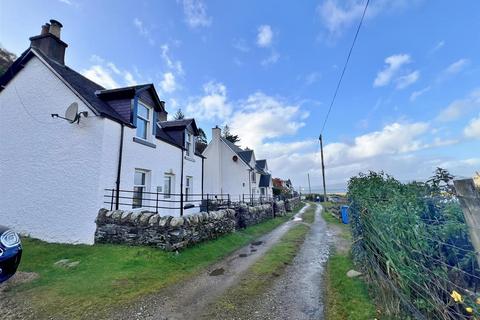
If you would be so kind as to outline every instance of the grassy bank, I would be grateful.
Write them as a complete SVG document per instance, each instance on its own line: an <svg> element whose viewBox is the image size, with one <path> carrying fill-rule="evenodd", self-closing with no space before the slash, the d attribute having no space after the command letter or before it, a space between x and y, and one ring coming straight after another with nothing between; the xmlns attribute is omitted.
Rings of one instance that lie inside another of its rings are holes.
<svg viewBox="0 0 480 320"><path fill-rule="evenodd" d="M99 316L118 304L124 304L169 285L195 275L209 265L221 259L230 253L275 228L290 218L290 215L273 219L217 239L196 245L177 254L165 252L158 249L145 247L132 247L117 245L96 245L92 246L82 245L51 244L32 239L23 239L24 251L20 271L39 273L39 278L33 282L15 287L6 294L30 301L37 318L57 317L71 319L90 318L93 313ZM54 266L55 262L63 259L81 262L78 266L70 269Z"/></svg>
<svg viewBox="0 0 480 320"><path fill-rule="evenodd" d="M337 231L339 237L335 247L335 251L331 255L327 263L326 269L325 282L326 285L325 318L331 320L368 320L376 318L376 311L374 303L369 295L367 286L361 278L349 278L345 275L350 269L355 269L350 253L351 235L349 228L328 212L329 205L327 205L322 215L329 225Z"/></svg>
<svg viewBox="0 0 480 320"><path fill-rule="evenodd" d="M304 224L298 224L292 228L261 258L248 270L247 274L243 276L238 286L231 288L227 292L211 309L211 313L221 314L228 318L234 318L236 311L247 312L242 309L248 302L262 294L284 270L288 264L290 264L296 256L298 249L304 241L306 235L310 229L308 225ZM311 206L303 215L304 221L311 221L308 223L313 223L314 217L315 207Z"/></svg>

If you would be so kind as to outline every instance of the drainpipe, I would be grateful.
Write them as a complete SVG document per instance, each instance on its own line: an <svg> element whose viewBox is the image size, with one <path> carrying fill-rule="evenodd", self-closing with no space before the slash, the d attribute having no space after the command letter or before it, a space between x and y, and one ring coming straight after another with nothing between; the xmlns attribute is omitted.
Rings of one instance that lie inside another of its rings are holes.
<svg viewBox="0 0 480 320"><path fill-rule="evenodd" d="M180 206L181 204L180 212L180 216L183 216L183 209L184 211L183 204L183 189L184 163L184 148L182 148L181 151L181 171L180 192Z"/></svg>
<svg viewBox="0 0 480 320"><path fill-rule="evenodd" d="M204 157L202 157L202 167L201 184L201 195L203 201L204 193Z"/></svg>
<svg viewBox="0 0 480 320"><path fill-rule="evenodd" d="M249 185L250 203L252 200L252 195L251 180L251 169L248 169Z"/></svg>
<svg viewBox="0 0 480 320"><path fill-rule="evenodd" d="M120 142L118 160L117 176L116 183L116 198L115 207L117 211L119 208L120 185L121 169L122 165L123 151L124 128L124 124L121 124L121 129Z"/></svg>

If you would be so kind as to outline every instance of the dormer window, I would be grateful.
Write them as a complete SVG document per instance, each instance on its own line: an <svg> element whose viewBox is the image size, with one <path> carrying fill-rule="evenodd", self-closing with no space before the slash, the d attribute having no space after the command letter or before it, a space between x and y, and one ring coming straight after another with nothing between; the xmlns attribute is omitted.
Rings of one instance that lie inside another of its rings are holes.
<svg viewBox="0 0 480 320"><path fill-rule="evenodd" d="M185 144L186 154L187 156L191 156L193 143L193 136L190 132L186 131L185 140Z"/></svg>
<svg viewBox="0 0 480 320"><path fill-rule="evenodd" d="M137 124L136 132L136 136L141 139L148 140L148 132L150 132L151 120L151 116L152 112L150 108L143 104L139 102L138 104L137 111L137 117L136 126Z"/></svg>

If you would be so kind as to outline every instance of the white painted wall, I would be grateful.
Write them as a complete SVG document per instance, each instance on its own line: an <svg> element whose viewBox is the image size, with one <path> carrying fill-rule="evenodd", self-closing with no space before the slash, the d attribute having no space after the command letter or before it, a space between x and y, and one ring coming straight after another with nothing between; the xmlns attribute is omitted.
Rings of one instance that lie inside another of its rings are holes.
<svg viewBox="0 0 480 320"><path fill-rule="evenodd" d="M243 194L248 195L250 191L249 178L249 167L238 157L238 161L233 161L233 157L237 154L226 144L220 140L220 135L213 133L212 136L212 140L208 145L203 154L206 157L205 162L205 192L218 194L219 193L230 194L232 199L236 199Z"/></svg>
<svg viewBox="0 0 480 320"><path fill-rule="evenodd" d="M133 190L135 169L141 169L149 171L149 186L147 187L149 192L156 192L157 186L161 186L163 191L165 173L174 174L174 188L171 193L180 194L181 170L182 153L180 148L169 144L155 138L150 131L149 142L155 144L155 148L150 147L133 141L136 129L125 127L123 158L120 189ZM202 164L201 157L195 156L187 159L184 155L184 189L187 175L193 177L193 193L197 194L201 194L201 186ZM172 208L180 208L180 203L170 203L160 201L160 206L165 206L173 209L160 209L160 214L167 215L179 216L180 211ZM200 202L191 202L198 207L184 211L184 214L198 212ZM176 196L166 200L180 200L180 196ZM148 205L155 206L155 201L151 201ZM193 200L200 200L201 196L196 196ZM162 195L159 200L163 200ZM120 208L129 208L124 206ZM156 195L151 195L152 198Z"/></svg>
<svg viewBox="0 0 480 320"><path fill-rule="evenodd" d="M0 94L0 186L0 223L37 238L53 242L92 243L95 229L94 221L101 203L99 192L100 185L112 181L117 162L107 156L110 148L116 149L114 133L107 129L106 123L111 121L96 117L79 98L38 59L34 56ZM70 124L64 120L50 118L52 113L63 115L66 109L73 102L77 102L81 111L89 111L90 118L80 120L80 124Z"/></svg>

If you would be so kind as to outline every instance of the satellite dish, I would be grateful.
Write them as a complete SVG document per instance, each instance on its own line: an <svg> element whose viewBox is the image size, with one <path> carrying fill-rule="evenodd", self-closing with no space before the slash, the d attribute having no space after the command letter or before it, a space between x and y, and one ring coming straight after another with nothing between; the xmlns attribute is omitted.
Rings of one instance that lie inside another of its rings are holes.
<svg viewBox="0 0 480 320"><path fill-rule="evenodd" d="M67 109L65 113L65 119L66 119L72 123L73 123L78 120L78 104L75 102L73 102Z"/></svg>
<svg viewBox="0 0 480 320"><path fill-rule="evenodd" d="M70 123L72 124L76 122L77 124L80 122L80 118L83 116L84 117L88 117L88 113L89 112L85 111L78 113L78 104L74 101L67 109L64 117L60 116L57 114L51 114L52 118L56 118L54 117L60 118L66 120Z"/></svg>

